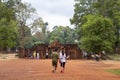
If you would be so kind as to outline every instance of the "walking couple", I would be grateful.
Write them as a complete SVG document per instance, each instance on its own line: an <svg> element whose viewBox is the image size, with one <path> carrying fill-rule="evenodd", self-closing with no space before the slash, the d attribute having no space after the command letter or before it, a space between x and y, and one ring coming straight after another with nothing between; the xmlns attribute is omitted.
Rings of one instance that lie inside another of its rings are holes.
<svg viewBox="0 0 120 80"><path fill-rule="evenodd" d="M66 54L62 48L62 50L59 54L57 51L57 49L55 49L52 53L52 62L53 70L52 71L53 73L56 72L57 68L58 60L60 63L61 71L59 72L64 73L65 66L66 62L66 59L70 57L66 57Z"/></svg>

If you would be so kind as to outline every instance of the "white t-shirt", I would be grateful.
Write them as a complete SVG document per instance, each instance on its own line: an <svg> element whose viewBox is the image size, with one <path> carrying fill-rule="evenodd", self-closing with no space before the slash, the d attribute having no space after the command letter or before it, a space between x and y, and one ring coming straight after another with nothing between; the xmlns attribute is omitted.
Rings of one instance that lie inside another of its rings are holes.
<svg viewBox="0 0 120 80"><path fill-rule="evenodd" d="M66 55L65 52L63 56L61 52L59 56L61 62L66 62Z"/></svg>
<svg viewBox="0 0 120 80"><path fill-rule="evenodd" d="M59 55L59 59L62 55L62 51L60 51Z"/></svg>
<svg viewBox="0 0 120 80"><path fill-rule="evenodd" d="M48 55L48 52L46 52L46 55Z"/></svg>

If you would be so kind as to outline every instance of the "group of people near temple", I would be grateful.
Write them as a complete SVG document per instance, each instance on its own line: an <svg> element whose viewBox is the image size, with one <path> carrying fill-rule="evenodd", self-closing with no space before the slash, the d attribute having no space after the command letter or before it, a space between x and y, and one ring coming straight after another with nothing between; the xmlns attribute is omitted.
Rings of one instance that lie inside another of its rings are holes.
<svg viewBox="0 0 120 80"><path fill-rule="evenodd" d="M89 57L97 61L99 61L103 54L105 57L106 52L105 54L105 51L104 51L97 53L92 53L88 54L86 51L82 51L83 55L84 60L85 59L89 59L87 58Z"/></svg>
<svg viewBox="0 0 120 80"><path fill-rule="evenodd" d="M44 58L48 59L49 57L48 51L46 51L45 55L41 52L37 52L34 50L31 54L29 50L28 54L28 58L31 59L40 59Z"/></svg>
<svg viewBox="0 0 120 80"><path fill-rule="evenodd" d="M64 73L66 61L69 57L70 56L66 56L66 54L63 48L59 53L57 49L53 49L55 50L53 51L51 56L52 60L52 65L53 67L52 72L55 73L57 69L58 65L58 61L60 64L60 69L61 67L60 72L60 73Z"/></svg>

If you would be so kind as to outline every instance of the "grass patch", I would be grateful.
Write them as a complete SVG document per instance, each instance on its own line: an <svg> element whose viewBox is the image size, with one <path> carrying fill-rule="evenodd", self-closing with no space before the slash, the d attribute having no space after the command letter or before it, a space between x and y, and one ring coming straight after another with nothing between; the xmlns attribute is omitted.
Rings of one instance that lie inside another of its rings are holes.
<svg viewBox="0 0 120 80"><path fill-rule="evenodd" d="M107 55L110 59L119 61L120 59L120 54L109 54Z"/></svg>
<svg viewBox="0 0 120 80"><path fill-rule="evenodd" d="M120 69L109 69L105 70L107 71L120 76Z"/></svg>

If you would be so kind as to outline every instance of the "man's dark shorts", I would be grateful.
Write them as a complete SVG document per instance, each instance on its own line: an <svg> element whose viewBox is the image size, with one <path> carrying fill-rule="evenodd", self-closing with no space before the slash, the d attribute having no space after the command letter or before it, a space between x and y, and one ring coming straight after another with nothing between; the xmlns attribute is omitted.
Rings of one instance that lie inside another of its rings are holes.
<svg viewBox="0 0 120 80"><path fill-rule="evenodd" d="M57 66L57 61L52 61L52 66L58 67Z"/></svg>

